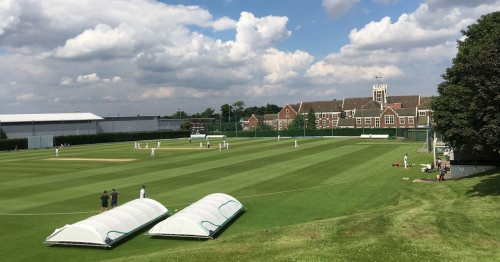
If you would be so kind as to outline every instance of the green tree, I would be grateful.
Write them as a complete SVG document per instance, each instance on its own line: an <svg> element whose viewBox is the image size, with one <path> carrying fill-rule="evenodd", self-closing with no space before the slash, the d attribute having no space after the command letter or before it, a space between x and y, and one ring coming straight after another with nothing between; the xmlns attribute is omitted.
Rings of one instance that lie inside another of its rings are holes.
<svg viewBox="0 0 500 262"><path fill-rule="evenodd" d="M288 130L296 130L303 129L304 127L304 119L305 119L303 115L299 114L297 114L292 121L287 127Z"/></svg>
<svg viewBox="0 0 500 262"><path fill-rule="evenodd" d="M0 139L7 139L7 136L5 131L1 128L0 129Z"/></svg>
<svg viewBox="0 0 500 262"><path fill-rule="evenodd" d="M191 123L189 121L185 121L181 124L180 129L183 130L191 130Z"/></svg>
<svg viewBox="0 0 500 262"><path fill-rule="evenodd" d="M312 130L318 129L316 127L316 120L315 111L311 108L309 112L308 111L307 120L307 129Z"/></svg>
<svg viewBox="0 0 500 262"><path fill-rule="evenodd" d="M232 107L228 104L223 104L221 107L222 117L227 118L229 115L231 108Z"/></svg>
<svg viewBox="0 0 500 262"><path fill-rule="evenodd" d="M178 111L174 113L171 118L174 119L182 119L189 118L189 116L183 111Z"/></svg>
<svg viewBox="0 0 500 262"><path fill-rule="evenodd" d="M461 33L467 38L458 41L458 52L451 67L441 76L444 80L438 87L439 96L432 99L431 107L435 130L442 133L444 137L444 141L454 148L475 153L500 153L500 12L495 12L482 16L476 23L471 25Z"/></svg>
<svg viewBox="0 0 500 262"><path fill-rule="evenodd" d="M233 103L232 107L234 110L234 114L237 115L242 116L244 114L245 104L243 101L235 101L237 102Z"/></svg>
<svg viewBox="0 0 500 262"><path fill-rule="evenodd" d="M215 110L211 108L207 108L205 111L200 114L202 118L210 118L214 116L214 112Z"/></svg>

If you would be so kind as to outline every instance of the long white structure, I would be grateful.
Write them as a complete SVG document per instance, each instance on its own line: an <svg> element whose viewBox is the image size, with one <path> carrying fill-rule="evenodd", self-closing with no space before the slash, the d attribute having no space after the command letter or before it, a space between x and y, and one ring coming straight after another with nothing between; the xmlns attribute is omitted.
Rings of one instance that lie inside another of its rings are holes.
<svg viewBox="0 0 500 262"><path fill-rule="evenodd" d="M63 227L55 230L50 236L46 238L45 244L77 245L111 247L111 245L130 234L135 232L146 226L163 218L169 213L168 209L158 202L152 199L146 198L133 200L115 208L70 225L66 225Z"/></svg>
<svg viewBox="0 0 500 262"><path fill-rule="evenodd" d="M214 193L203 198L155 225L154 227L149 230L148 235L163 236L182 237L211 238L244 208L242 204L232 196L221 193Z"/></svg>

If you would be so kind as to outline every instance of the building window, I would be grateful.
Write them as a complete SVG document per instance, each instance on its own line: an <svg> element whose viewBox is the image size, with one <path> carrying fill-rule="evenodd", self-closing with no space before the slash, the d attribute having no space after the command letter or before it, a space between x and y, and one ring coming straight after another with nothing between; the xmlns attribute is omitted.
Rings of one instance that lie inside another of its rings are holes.
<svg viewBox="0 0 500 262"><path fill-rule="evenodd" d="M286 118L287 120L291 118L290 117L287 113Z"/></svg>
<svg viewBox="0 0 500 262"><path fill-rule="evenodd" d="M315 115L316 118L319 118L319 114L317 112Z"/></svg>
<svg viewBox="0 0 500 262"><path fill-rule="evenodd" d="M326 114L324 112L322 115L322 118L326 118Z"/></svg>
<svg viewBox="0 0 500 262"><path fill-rule="evenodd" d="M286 113L289 113L289 109L286 109Z"/></svg>
<svg viewBox="0 0 500 262"><path fill-rule="evenodd" d="M405 124L405 118L404 117L400 117L399 120L400 124Z"/></svg>
<svg viewBox="0 0 500 262"><path fill-rule="evenodd" d="M375 118L375 127L380 127L380 118L376 117L378 118Z"/></svg>
<svg viewBox="0 0 500 262"><path fill-rule="evenodd" d="M394 124L394 115L386 115L385 118L385 124Z"/></svg>
<svg viewBox="0 0 500 262"><path fill-rule="evenodd" d="M382 92L383 91L379 90L377 91L376 92L376 101L380 103L382 103Z"/></svg>
<svg viewBox="0 0 500 262"><path fill-rule="evenodd" d="M319 124L319 120L315 120L315 125L318 126Z"/></svg>
<svg viewBox="0 0 500 262"><path fill-rule="evenodd" d="M409 124L414 124L414 118L413 117L409 117L408 120Z"/></svg>
<svg viewBox="0 0 500 262"><path fill-rule="evenodd" d="M371 118L365 118L365 124L369 124L370 126L371 122Z"/></svg>
<svg viewBox="0 0 500 262"><path fill-rule="evenodd" d="M332 118L338 118L338 113L332 113Z"/></svg>
<svg viewBox="0 0 500 262"><path fill-rule="evenodd" d="M332 126L337 126L338 122L337 120L332 120Z"/></svg>
<svg viewBox="0 0 500 262"><path fill-rule="evenodd" d="M419 116L426 116L426 111L419 111Z"/></svg>
<svg viewBox="0 0 500 262"><path fill-rule="evenodd" d="M361 118L356 118L356 124L361 124Z"/></svg>
<svg viewBox="0 0 500 262"><path fill-rule="evenodd" d="M326 120L322 120L322 125L325 126L326 126Z"/></svg>

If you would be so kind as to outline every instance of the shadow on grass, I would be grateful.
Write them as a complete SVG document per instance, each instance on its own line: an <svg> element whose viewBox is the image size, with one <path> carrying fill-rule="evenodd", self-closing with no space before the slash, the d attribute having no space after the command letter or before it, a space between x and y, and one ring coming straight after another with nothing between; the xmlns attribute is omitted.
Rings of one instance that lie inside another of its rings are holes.
<svg viewBox="0 0 500 262"><path fill-rule="evenodd" d="M471 197L497 196L500 195L500 169L497 168L486 172L467 177L459 179L460 180L470 178L483 178L475 185L474 185L472 189L467 191L467 195Z"/></svg>

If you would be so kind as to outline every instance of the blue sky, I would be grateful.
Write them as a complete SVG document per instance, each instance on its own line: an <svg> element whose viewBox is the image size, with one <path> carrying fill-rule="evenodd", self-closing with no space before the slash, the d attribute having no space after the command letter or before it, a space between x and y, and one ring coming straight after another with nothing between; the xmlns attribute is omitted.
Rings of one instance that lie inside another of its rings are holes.
<svg viewBox="0 0 500 262"><path fill-rule="evenodd" d="M34 0L30 1L4 0L0 6L0 113L30 113L73 112L76 108L82 112L91 112L101 115L168 115L181 108L190 113L201 112L208 107L219 109L220 105L241 100L248 106L261 106L269 102L281 106L299 101L329 100L350 97L370 96L376 75L383 77L382 82L388 84L389 95L436 95L437 85L442 81L441 77L456 55L456 41L462 38L460 31L476 21L482 15L500 8L500 0L465 1L447 0L233 0L175 0L158 2L153 0L104 1L100 0Z"/></svg>
<svg viewBox="0 0 500 262"><path fill-rule="evenodd" d="M313 56L325 56L340 49L344 45L349 44L348 33L355 28L361 28L366 24L372 21L377 21L387 16L394 20L404 13L409 13L415 10L419 5L420 1L399 1L386 4L363 0L358 3L341 18L331 18L321 4L322 0L282 0L278 1L260 0L230 0L214 0L210 1L196 0L177 0L172 1L161 1L168 4L198 5L206 7L214 17L227 16L237 21L241 12L252 12L256 17L273 16L287 16L289 20L287 27L292 33L291 37L277 44L278 49L287 51L306 50ZM208 29L198 30L204 33L225 40L234 40L234 32L227 31L219 32L214 32Z"/></svg>

